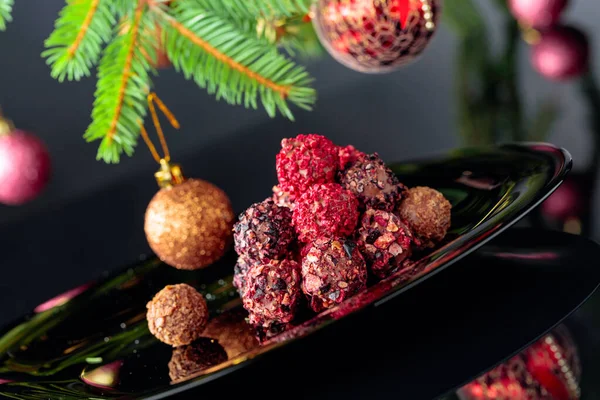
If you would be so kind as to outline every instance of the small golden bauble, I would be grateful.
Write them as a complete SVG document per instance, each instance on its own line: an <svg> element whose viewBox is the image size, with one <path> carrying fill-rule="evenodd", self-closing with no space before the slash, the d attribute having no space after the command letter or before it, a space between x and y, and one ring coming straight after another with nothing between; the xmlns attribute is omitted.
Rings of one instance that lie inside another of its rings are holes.
<svg viewBox="0 0 600 400"><path fill-rule="evenodd" d="M168 185L159 190L150 202L147 209L145 219L145 231L149 245L162 261L178 269L193 270L205 267L213 263L223 256L232 241L232 226L235 217L228 196L220 189L211 183L197 179L189 179L171 186Z"/></svg>

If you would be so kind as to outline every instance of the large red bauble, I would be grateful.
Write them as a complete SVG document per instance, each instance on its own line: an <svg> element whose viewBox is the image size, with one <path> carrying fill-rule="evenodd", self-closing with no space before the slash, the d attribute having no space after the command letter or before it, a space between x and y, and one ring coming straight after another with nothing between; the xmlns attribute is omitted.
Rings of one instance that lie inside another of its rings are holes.
<svg viewBox="0 0 600 400"><path fill-rule="evenodd" d="M568 331L563 325L541 339L515 357L488 372L460 389L457 393L462 400L578 400L581 392L578 385L581 375L581 369L576 347Z"/></svg>
<svg viewBox="0 0 600 400"><path fill-rule="evenodd" d="M0 202L9 205L19 205L27 202L37 197L46 185L50 177L51 167L50 156L43 142L34 135L19 130L15 130L7 134L0 136Z"/></svg>
<svg viewBox="0 0 600 400"><path fill-rule="evenodd" d="M434 34L440 14L442 0L320 0L315 4L313 24L322 44L337 61L350 68L364 73L377 73L388 72L415 60L424 50Z"/></svg>
<svg viewBox="0 0 600 400"><path fill-rule="evenodd" d="M512 14L519 21L530 26L537 28L547 28L557 23L563 11L566 7L568 3L568 0L509 0L508 4Z"/></svg>
<svg viewBox="0 0 600 400"><path fill-rule="evenodd" d="M588 66L589 52L589 46L587 38L585 34L576 28L565 26L557 26L542 32L540 40L536 45L532 46L531 53L531 62L534 68L543 76L549 79L558 81L565 80L579 76L586 72Z"/></svg>
<svg viewBox="0 0 600 400"><path fill-rule="evenodd" d="M551 196L542 203L541 210L544 215L554 220L560 221L564 221L572 217L579 217L581 216L584 203L583 194L579 185L575 180L567 178L555 191Z"/></svg>

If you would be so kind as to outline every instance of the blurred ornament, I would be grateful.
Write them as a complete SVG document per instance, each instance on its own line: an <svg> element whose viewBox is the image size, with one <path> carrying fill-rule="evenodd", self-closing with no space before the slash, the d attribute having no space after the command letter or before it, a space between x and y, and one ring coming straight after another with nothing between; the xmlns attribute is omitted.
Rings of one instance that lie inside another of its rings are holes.
<svg viewBox="0 0 600 400"><path fill-rule="evenodd" d="M563 11L566 7L568 3L568 0L509 0L508 3L510 10L513 15L520 23L536 28L548 28L557 23Z"/></svg>
<svg viewBox="0 0 600 400"><path fill-rule="evenodd" d="M9 205L19 205L34 199L42 192L49 180L51 171L51 163L49 154L43 142L34 135L14 128L11 122L0 117L0 202Z"/></svg>
<svg viewBox="0 0 600 400"><path fill-rule="evenodd" d="M161 168L155 175L158 183L161 188L150 202L146 211L144 228L149 245L162 261L178 269L192 270L206 267L221 258L232 241L232 230L234 215L229 198L223 191L211 183L197 179L185 179L179 165L170 163L170 155L154 106L154 100L175 128L179 128L179 124L163 103L153 93L148 96L149 107L165 154L163 158L159 156L144 127L141 127L141 133L156 161L160 163Z"/></svg>
<svg viewBox="0 0 600 400"><path fill-rule="evenodd" d="M541 36L538 42L531 48L531 61L533 66L540 74L549 79L558 81L565 80L579 76L586 72L588 66L589 50L589 46L587 38L585 34L579 30L573 27L563 26L557 26L545 31L541 32Z"/></svg>
<svg viewBox="0 0 600 400"><path fill-rule="evenodd" d="M580 395L579 382L581 375L581 368L576 346L565 326L561 326L539 340L515 357L488 372L460 389L457 393L462 400L577 400Z"/></svg>
<svg viewBox="0 0 600 400"><path fill-rule="evenodd" d="M541 208L543 215L553 220L564 221L568 219L568 218L581 216L583 204L581 189L576 181L572 179L566 179L555 191L549 198L542 203Z"/></svg>
<svg viewBox="0 0 600 400"><path fill-rule="evenodd" d="M320 40L329 53L340 63L352 69L366 73L378 73L389 72L413 61L420 55L429 43L436 29L441 9L442 0L320 0L314 5L312 21Z"/></svg>

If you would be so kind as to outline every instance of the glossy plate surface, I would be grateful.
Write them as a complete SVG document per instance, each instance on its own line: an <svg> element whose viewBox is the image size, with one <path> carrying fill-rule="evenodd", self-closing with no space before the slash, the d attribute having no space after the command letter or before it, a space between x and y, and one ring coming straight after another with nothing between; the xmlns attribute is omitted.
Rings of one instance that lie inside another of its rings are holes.
<svg viewBox="0 0 600 400"><path fill-rule="evenodd" d="M253 359L308 335L354 312L372 305L380 305L433 275L474 250L511 225L547 196L559 185L571 166L571 159L566 151L544 144L505 145L497 148L457 150L436 159L393 165L393 169L407 186L425 185L437 188L453 203L452 227L443 245L424 257L411 269L398 272L334 308L317 315L307 315L293 328L261 345L254 343L239 323L243 320L238 297L231 285L231 274L235 260L233 252L211 267L195 272L182 272L166 266L155 259L150 259L123 270L101 281L82 286L38 306L31 315L0 332L0 393L16 398L80 397L109 398L158 398L212 381L246 365ZM145 320L145 304L166 284L187 282L197 287L206 297L213 317L210 334L224 344L230 358L226 362L188 375L174 382L169 379L167 364L173 349L156 341L148 332ZM247 338L241 344L230 337Z"/></svg>

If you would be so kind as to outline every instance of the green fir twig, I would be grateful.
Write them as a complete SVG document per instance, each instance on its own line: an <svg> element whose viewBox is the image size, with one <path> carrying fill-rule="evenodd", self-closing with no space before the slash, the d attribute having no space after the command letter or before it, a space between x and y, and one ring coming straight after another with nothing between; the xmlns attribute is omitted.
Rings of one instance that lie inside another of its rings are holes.
<svg viewBox="0 0 600 400"><path fill-rule="evenodd" d="M8 23L12 21L12 11L14 4L14 0L0 0L0 31L5 31Z"/></svg>

